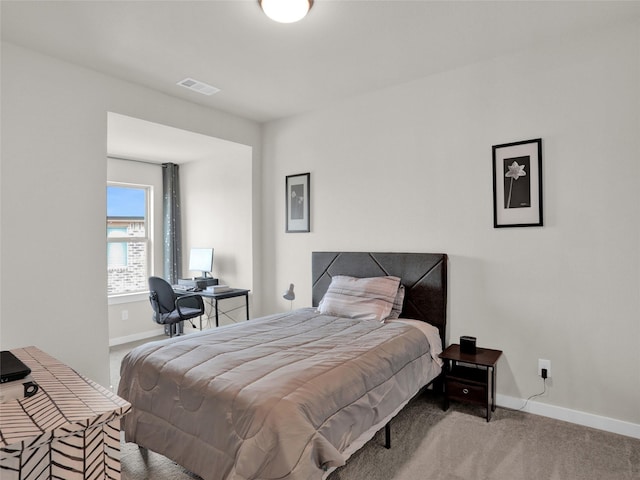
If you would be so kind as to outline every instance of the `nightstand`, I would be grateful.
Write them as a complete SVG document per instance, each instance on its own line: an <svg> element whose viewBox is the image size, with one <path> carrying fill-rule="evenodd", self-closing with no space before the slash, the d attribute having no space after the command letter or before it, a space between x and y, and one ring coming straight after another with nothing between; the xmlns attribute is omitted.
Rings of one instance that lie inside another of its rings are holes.
<svg viewBox="0 0 640 480"><path fill-rule="evenodd" d="M440 354L440 358L444 360L444 376L445 392L443 409L448 410L450 400L459 401L484 406L486 410L486 421L490 420L491 414L496 408L495 400L496 396L496 364L503 351L483 348L477 348L475 354L461 353L459 344L452 344Z"/></svg>

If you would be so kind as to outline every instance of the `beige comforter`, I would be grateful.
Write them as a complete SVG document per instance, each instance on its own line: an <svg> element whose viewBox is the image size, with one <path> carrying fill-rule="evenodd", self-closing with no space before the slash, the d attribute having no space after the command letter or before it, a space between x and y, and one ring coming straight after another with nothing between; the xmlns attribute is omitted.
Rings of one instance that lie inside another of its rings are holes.
<svg viewBox="0 0 640 480"><path fill-rule="evenodd" d="M135 349L123 359L118 394L134 406L124 421L126 439L165 455L207 480L275 479L298 480L320 479L326 469L344 464L343 452L364 432L385 419L441 371L431 358L429 343L418 329L400 323L386 324L320 315L313 309L304 309L235 325L147 344Z"/></svg>

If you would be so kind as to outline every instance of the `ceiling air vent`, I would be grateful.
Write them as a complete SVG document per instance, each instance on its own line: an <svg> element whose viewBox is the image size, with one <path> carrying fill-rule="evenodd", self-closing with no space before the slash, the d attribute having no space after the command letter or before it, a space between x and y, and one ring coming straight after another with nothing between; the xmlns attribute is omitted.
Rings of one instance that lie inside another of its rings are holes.
<svg viewBox="0 0 640 480"><path fill-rule="evenodd" d="M220 89L202 82L195 80L191 78L186 78L176 83L179 85L201 94L207 95L211 95L216 93L220 91Z"/></svg>

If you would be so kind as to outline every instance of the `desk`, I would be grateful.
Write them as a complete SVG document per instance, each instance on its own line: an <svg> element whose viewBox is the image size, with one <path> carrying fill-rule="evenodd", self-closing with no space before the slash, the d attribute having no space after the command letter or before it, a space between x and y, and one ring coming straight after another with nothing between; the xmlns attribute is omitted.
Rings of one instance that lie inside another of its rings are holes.
<svg viewBox="0 0 640 480"><path fill-rule="evenodd" d="M120 420L130 409L129 403L98 384L82 376L66 365L35 347L26 347L11 351L32 370L31 376L39 386L38 392L32 397L0 403L0 472L3 480L63 478L69 480L89 480L120 479Z"/></svg>
<svg viewBox="0 0 640 480"><path fill-rule="evenodd" d="M216 327L219 327L219 316L218 301L221 300L243 296L245 297L246 319L249 320L249 299L248 295L251 290L245 289L238 289L234 288L227 291L219 293L214 293L204 290L195 292L179 289L174 289L177 295L195 293L203 297L212 299L215 312L215 317ZM202 330L202 321L200 321L200 330Z"/></svg>

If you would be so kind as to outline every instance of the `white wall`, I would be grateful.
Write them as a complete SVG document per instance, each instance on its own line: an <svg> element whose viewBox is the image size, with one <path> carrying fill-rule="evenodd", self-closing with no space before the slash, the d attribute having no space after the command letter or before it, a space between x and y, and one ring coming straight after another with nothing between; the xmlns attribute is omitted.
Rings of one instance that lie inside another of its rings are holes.
<svg viewBox="0 0 640 480"><path fill-rule="evenodd" d="M240 143L253 147L252 180L255 192L253 209L259 204L261 165L261 133L259 124L174 98L82 68L3 42L1 62L2 97L1 112L2 129L0 195L1 223L0 348L6 349L35 345L100 383L108 386L108 330L105 263L106 258L104 212L105 207L107 111L114 112ZM258 216L252 220L254 251L260 241L260 221ZM66 228L69 222L83 227L84 235L78 236L75 228ZM252 259L254 269L261 258L255 254Z"/></svg>
<svg viewBox="0 0 640 480"><path fill-rule="evenodd" d="M640 425L640 321L640 200L639 196L640 112L640 27L586 37L460 69L332 105L323 110L268 124L264 132L264 301L268 312L287 307L280 294L291 281L297 286L296 307L311 305L311 251L318 250L441 252L449 254L448 341L452 342L462 334L477 336L479 345L505 351L498 367L498 394L523 399L543 389L537 373L537 358L551 359L552 371L548 393L540 402ZM542 137L545 227L493 229L491 145ZM285 175L311 171L311 234L284 234L283 188Z"/></svg>
<svg viewBox="0 0 640 480"><path fill-rule="evenodd" d="M192 162L181 166L181 178L183 206L183 216L184 276L197 275L198 272L188 272L188 250L193 247L214 247L214 275L220 283L236 288L251 289L250 299L254 298L254 285L252 240L253 192L250 180L252 172L250 149L246 155L234 158L217 158L210 161ZM242 321L246 320L245 297L219 301L219 311L230 312L227 316L221 315L220 324L226 324L232 321ZM250 300L250 314L255 317L252 306Z"/></svg>

